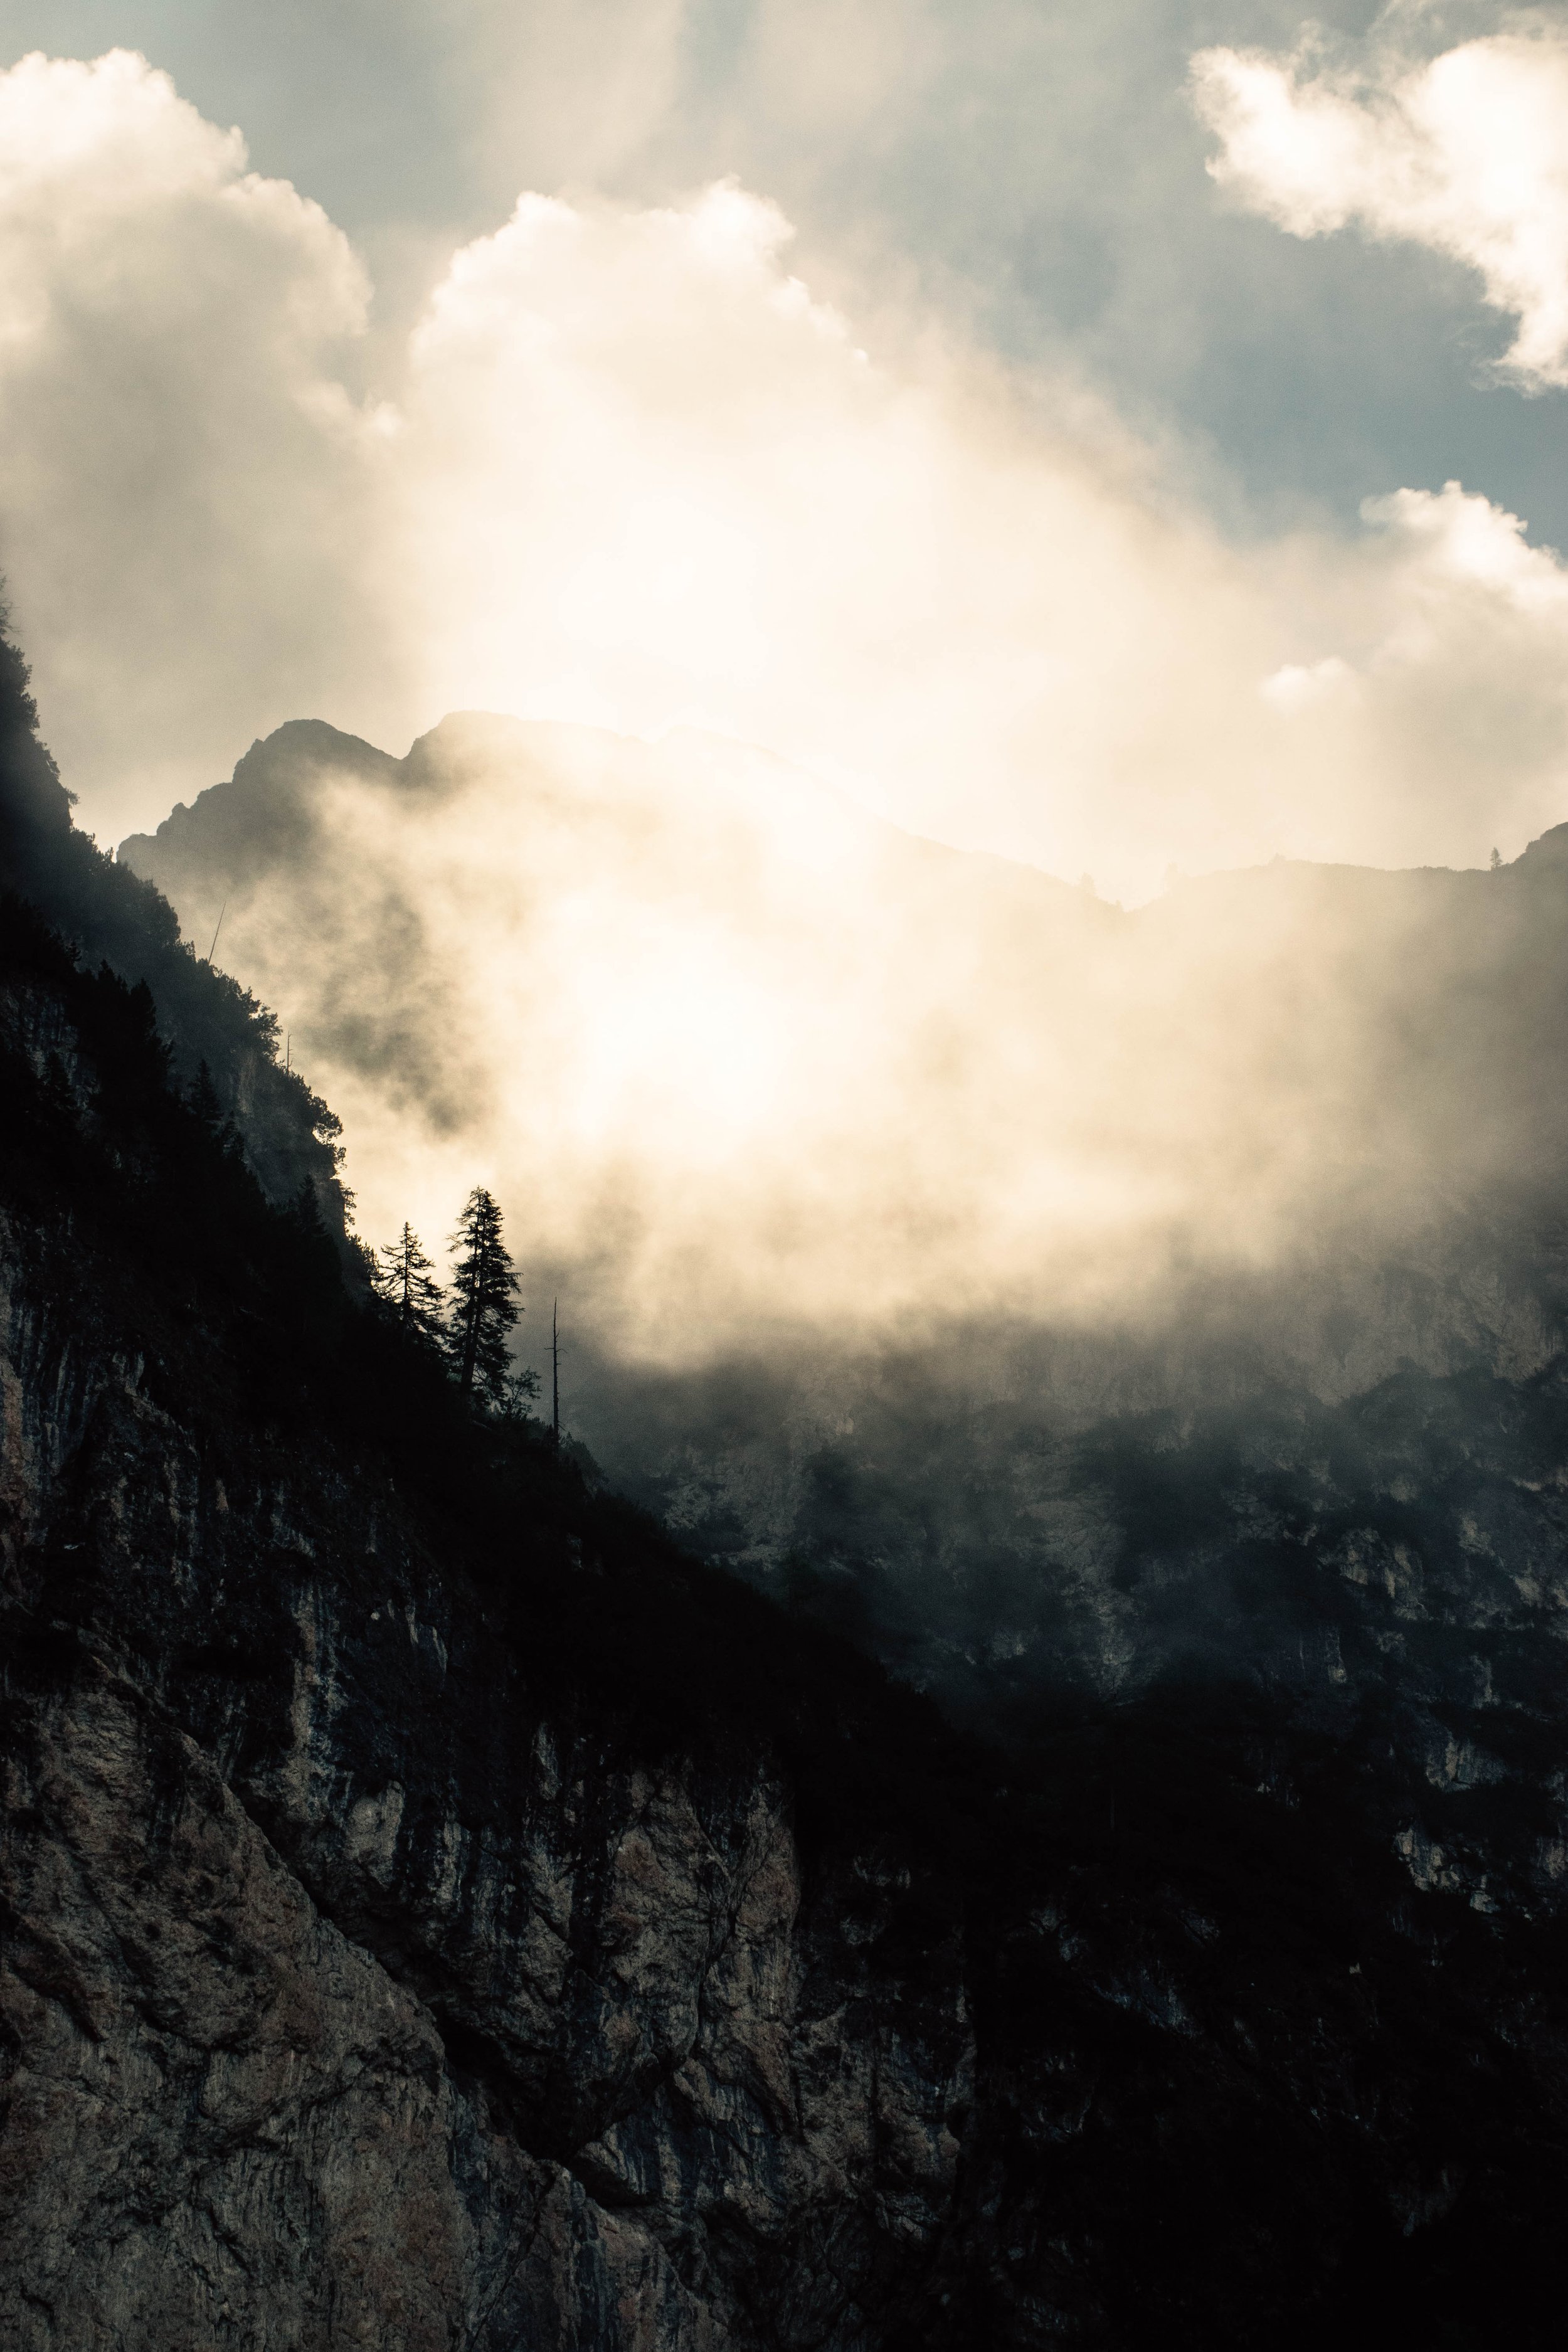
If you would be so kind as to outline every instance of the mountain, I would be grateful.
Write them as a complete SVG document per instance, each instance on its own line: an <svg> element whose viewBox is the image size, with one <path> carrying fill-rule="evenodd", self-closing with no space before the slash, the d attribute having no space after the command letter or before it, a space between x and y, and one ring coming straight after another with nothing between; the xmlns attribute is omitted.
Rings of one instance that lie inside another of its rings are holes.
<svg viewBox="0 0 1568 2352"><path fill-rule="evenodd" d="M885 2330L931 2272L952 2194L966 2057L952 1883L939 1842L907 1860L906 1803L888 1783L893 1756L984 1810L985 1780L858 1661L783 1628L583 1485L541 1440L470 1420L442 1375L344 1291L331 1247L269 1207L234 1152L165 1085L166 1056L132 991L89 973L13 904L4 936L6 1477L4 1496L6 1826L0 2303L8 2344L500 2344L755 2341L746 2308L793 2295L797 2341L865 2302ZM893 1966L855 1946L844 1906L900 1954Z"/></svg>
<svg viewBox="0 0 1568 2352"><path fill-rule="evenodd" d="M344 1288L331 1248L267 1202L223 1140L166 1086L166 1055L132 991L79 965L13 904L4 929L4 1731L0 2313L20 2352L178 2345L668 2347L1303 2344L1367 2324L1459 2345L1554 2342L1565 2049L1560 1871L1476 1898L1408 1824L1419 1790L1390 1728L1321 1722L1267 1692L1172 1685L1133 1706L1055 1707L1006 1758L963 1741L842 1643L768 1607L584 1484L538 1434L465 1414L452 1388ZM1512 1687L1493 1695L1492 1747L1445 1759L1457 1811L1519 1847L1549 1824L1497 1769L1563 1752L1550 1678L1527 1709Z"/></svg>
<svg viewBox="0 0 1568 2352"><path fill-rule="evenodd" d="M1115 911L1028 870L942 851L868 816L827 787L743 748L682 734L654 747L604 732L464 714L446 720L398 762L316 724L284 729L250 751L231 779L119 852L195 924L226 903L225 957L283 1016L301 1057L365 1148L356 1175L368 1220L433 1222L443 1187L479 1154L524 1224L531 1261L573 1266L579 1328L586 1303L582 1268L597 1264L595 1316L645 1341L685 1328L704 1349L713 1330L828 1312L853 1319L925 1294L942 1262L968 1283L973 1234L995 1186L963 1138L1016 1129L1019 1078L1041 1044L1026 1024L975 1057L973 1009L1051 991ZM919 1272L885 1213L893 1171L904 1231L921 1234ZM1045 1044L1047 1062L1075 1049L1066 1031Z"/></svg>
<svg viewBox="0 0 1568 2352"><path fill-rule="evenodd" d="M250 1165L274 1201L294 1200L309 1183L320 1213L341 1238L344 1233L344 1205L338 1176L340 1123L325 1104L276 1060L276 1023L264 1006L181 938L179 923L165 898L100 853L71 823L72 800L37 731L37 712L20 654L0 636L0 887L25 896L85 960L156 994L159 1019L177 1072L190 1084L205 1063L221 1110L243 1123Z"/></svg>
<svg viewBox="0 0 1568 2352"><path fill-rule="evenodd" d="M1382 872L1287 864L1184 881L1132 915L1029 870L914 841L778 762L687 736L652 747L589 731L469 716L447 720L398 761L317 724L281 730L197 802L120 853L202 920L226 898L235 967L258 989L277 989L380 1176L387 1229L423 1185L458 1195L460 1153L479 1154L511 1211L534 1296L566 1297L568 1413L614 1481L706 1557L865 1642L900 1674L982 1721L1048 1686L1135 1689L1172 1673L1244 1674L1336 1706L1414 1675L1384 1604L1470 1641L1556 1639L1555 1497L1567 1456L1554 1403L1568 1300L1568 826L1494 872ZM1468 1666L1419 1683L1421 1706L1469 1716Z"/></svg>
<svg viewBox="0 0 1568 2352"><path fill-rule="evenodd" d="M1032 1337L1089 1447L1060 1472L1074 1495L1113 1494L1129 1534L1105 1580L1135 1612L1190 1607L1176 1553L1202 1529L1211 1569L1247 1531L1233 1613L1335 1609L1342 1647L1291 1681L1224 1632L1107 1679L1071 1648L968 1733L821 1622L806 1559L783 1572L784 1608L692 1555L530 1424L468 1409L432 1359L402 1340L299 1199L269 1199L243 1124L191 1089L156 989L105 956L48 867L0 908L0 1619L5 1839L0 1856L0 2313L22 2352L93 2344L641 2352L1296 2346L1368 2330L1461 2347L1555 2342L1568 2095L1560 1637L1562 1370L1539 1328L1536 1362L1504 1362L1501 1307L1472 1318L1489 1367L1428 1370L1280 1425L1218 1309L1204 1412L1227 1394L1239 1431L1125 1410L1146 1332ZM974 1422L942 1423L973 1365L910 1418L911 1369L888 1398L901 1444L931 1446L926 1482L870 1498L912 1528L937 1493L993 1481ZM135 908L197 1003L225 1003L142 883L105 880L81 849L62 853ZM1081 940L1124 923L1083 894L1041 892ZM753 1361L752 1391L709 1403L760 1425L779 1386ZM1500 1265L1533 1230L1523 1190L1492 1244ZM27 786L0 761L0 809Z"/></svg>
<svg viewBox="0 0 1568 2352"><path fill-rule="evenodd" d="M1568 827L1496 872L1380 872L1288 864L1186 881L1131 916L1031 869L916 840L776 760L689 733L651 745L595 730L468 715L447 719L397 761L315 722L280 729L219 783L119 854L205 933L220 915L228 966L276 1008L363 1150L365 1213L389 1229L464 1156L482 1155L542 1266L573 1268L576 1320L623 1358L700 1364L766 1328L769 1355L793 1336L838 1350L980 1318L1080 1331L1170 1328L1226 1292L1323 1280L1326 1265L1440 1255L1457 1220L1539 1219L1568 1162L1563 1087ZM1244 1309L1284 1370L1331 1385L1347 1363L1361 1384L1410 1353L1408 1320L1381 1336L1341 1297L1323 1329Z"/></svg>

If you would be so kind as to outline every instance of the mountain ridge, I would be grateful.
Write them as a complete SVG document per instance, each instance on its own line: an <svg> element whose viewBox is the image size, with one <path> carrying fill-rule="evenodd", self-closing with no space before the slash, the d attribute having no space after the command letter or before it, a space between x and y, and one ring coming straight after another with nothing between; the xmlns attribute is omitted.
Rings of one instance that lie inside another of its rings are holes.
<svg viewBox="0 0 1568 2352"><path fill-rule="evenodd" d="M270 2352L942 2352L1301 2346L1368 2326L1468 2347L1555 2343L1568 2114L1563 1531L1568 1412L1560 1352L1521 1377L1418 1378L1363 1400L1338 1429L1215 1426L1124 1413L1071 1470L1121 1496L1105 1594L1202 1623L1183 1551L1216 1581L1218 1647L1110 1696L1084 1675L989 1684L989 1740L963 1736L864 1656L877 1628L824 1607L813 1582L855 1545L854 1479L818 1489L826 1541L770 1606L581 1477L539 1431L472 1413L345 1281L339 1254L262 1185L171 1075L170 1022L140 975L93 965L90 904L70 931L15 897L0 904L0 1633L6 1693L0 1976L0 2306L22 2352L184 2352L232 2338ZM992 1477L961 1418L929 1452L937 1479ZM1252 1617L1282 1637L1261 1666L1235 1634ZM246 1002L197 976L196 1009Z"/></svg>
<svg viewBox="0 0 1568 2352"><path fill-rule="evenodd" d="M135 2352L216 2339L331 2352L372 2336L405 2352L678 2352L1099 2345L1312 2343L1355 2315L1489 2342L1501 2255L1512 2340L1552 2342L1563 1922L1559 1876L1467 1885L1417 1815L1379 1710L1318 1724L1275 1698L1169 1687L1152 1707L1057 1707L1002 1760L965 1743L843 1645L701 1570L621 1507L586 1496L540 1437L488 1433L407 1366L278 1213L221 1207L213 1139L163 1083L155 1034L124 991L12 919L0 940L5 1468L0 1497L0 1633L5 1664L0 2306L22 2352L116 2336ZM1532 1831L1518 1775L1552 1721L1500 1684L1489 1749L1439 1759L1470 1836ZM250 1254L273 1233L295 1270L256 1289ZM1500 1731L1523 1750L1493 1772Z"/></svg>
<svg viewBox="0 0 1568 2352"><path fill-rule="evenodd" d="M164 897L109 858L72 824L72 798L41 740L26 666L15 647L0 635L0 868L6 888L26 897L79 953L132 982L153 990L184 1082L194 1084L204 1064L223 1109L239 1124L258 1178L274 1201L296 1200L307 1184L330 1227L346 1243L346 1203L339 1178L338 1120L300 1078L277 1064L277 1021L246 989L197 956Z"/></svg>
<svg viewBox="0 0 1568 2352"><path fill-rule="evenodd" d="M489 973L540 925L539 982L503 1033L536 1102L554 1076L539 1055L573 934L548 929L552 895L571 902L605 837L578 824L574 771L500 771L477 806L487 823L537 789L567 812L497 835L501 879L491 960L426 1023L421 1000L461 973L471 944L458 922L426 935L418 858L378 867L373 819L319 833L307 860L224 866L225 885L252 890L264 934L298 883L312 890L311 933L342 933L329 988L300 953L280 975L318 1007L309 1036L354 1077L356 1115L415 1171L439 1118L487 1152L542 1288L570 1301L567 1414L616 1480L710 1559L850 1627L889 1664L984 1717L993 1694L1081 1673L1109 1688L1168 1667L1169 1580L1206 1617L1246 1555L1245 1512L1129 1570L1123 1502L1088 1464L1136 1426L1151 1479L1163 1458L1271 1461L1300 1527L1334 1486L1314 1465L1341 1449L1361 1465L1331 1496L1334 1512L1401 1473L1395 1457L1462 1385L1547 1378L1568 1329L1568 827L1554 828L1500 870L1342 868L1291 861L1189 880L1129 916L1017 868L1002 897L960 854L926 845L945 882L923 898L900 866L869 903L857 866L777 901L748 877L773 838L760 834L710 876L682 810L657 854L666 770L641 746L613 784L635 810L613 911L626 929L651 909L663 955L689 926L718 940L704 985L748 977L728 945L735 899L782 943L742 1038L794 1019L835 930L863 923L871 1025L856 1028L851 984L840 991L850 1084L868 1102L891 1070L922 1069L865 1191L866 1249L894 1255L936 1190L910 1198L898 1145L944 1136L959 1217L949 1286L915 1270L921 1290L856 1323L853 1260L837 1289L790 1319L788 1276L704 1340L692 1255L726 1247L722 1183L714 1217L677 1225L679 1310L698 1341L674 1360L612 1319L646 1231L689 1181L679 1142L626 1207L590 1191L577 1227L529 1226L554 1144L549 1122L508 1152L508 1060L452 1088L447 1043L487 1018ZM1049 1154L1070 1129L1079 1071L1089 1189L1127 1167L1178 1171L1198 1208L1120 1259L1116 1222L1081 1246L1110 1277L1084 1301L1031 1297L1037 1263L1061 1248L1047 1217L1031 1231L1026 1204L1058 1176ZM810 1128L779 1120L780 1197L808 1235L829 1220L846 1130L827 1123L820 1170L809 1158ZM1224 1604L1235 1666L1271 1673L1294 1628ZM967 1246L1026 1203L994 1296L967 1296ZM1005 1182L963 1194L988 1144L1034 1121L1044 1156L999 1161ZM988 1054L994 1125L968 1143L973 1053ZM604 1019L637 1024L651 960L616 980ZM654 1086L596 1151L634 1149ZM762 1213L733 1251L742 1268L772 1244ZM931 983L915 1021L875 992ZM927 936L942 921L966 943L942 964ZM1095 994L1069 994L1076 967L1100 955ZM460 866L452 894L489 890L494 877ZM671 1042L658 1026L644 1036L654 1080ZM395 899L403 913L379 933L363 910ZM1381 1468L1366 1455L1363 1431L1387 1426ZM696 811L728 782L721 770L694 786ZM814 1042L801 1099L813 1118ZM598 1182L592 1153L567 1163ZM634 1230L616 1258L617 1215Z"/></svg>
<svg viewBox="0 0 1568 2352"><path fill-rule="evenodd" d="M404 781L428 771L428 748L446 734L474 725L527 740L565 736L653 748L681 742L734 750L857 810L872 824L954 858L975 860L1042 879L1063 891L1083 888L1041 866L999 851L957 847L876 814L837 786L828 784L781 754L694 726L673 727L653 739L584 722L522 719L505 712L467 708L452 710L414 739L407 754L392 754L328 720L311 719L287 720L251 745L228 777L203 789L191 804L181 803L151 831L127 834L115 852L135 871L174 847L201 808L232 804L236 785L247 795L272 789L284 755L304 742L327 760L390 782L393 771ZM1303 867L1331 875L1479 875L1521 866L1568 865L1568 819L1529 841L1517 856L1492 869L1426 864L1399 866L1370 866L1282 852L1261 863L1173 875L1164 890L1131 911L1134 914L1169 896L1283 866ZM1101 899L1108 910L1128 911Z"/></svg>

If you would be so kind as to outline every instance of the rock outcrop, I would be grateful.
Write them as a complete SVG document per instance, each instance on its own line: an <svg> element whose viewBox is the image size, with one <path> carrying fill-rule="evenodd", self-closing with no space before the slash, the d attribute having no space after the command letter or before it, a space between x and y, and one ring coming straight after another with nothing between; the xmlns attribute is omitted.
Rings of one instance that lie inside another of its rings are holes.
<svg viewBox="0 0 1568 2352"><path fill-rule="evenodd" d="M2 2333L19 2352L374 2346L391 2352L456 2347L692 2347L875 2342L931 2271L950 2208L973 2054L955 1955L912 1990L867 1958L884 1898L875 1853L856 1856L855 1918L832 1881L807 1889L787 1790L763 1756L649 1755L568 1702L555 1717L529 1658L527 1612L442 1573L384 1479L229 1437L216 1452L150 1394L137 1365L58 1322L8 1238L4 1306L6 1675L4 2021L7 2110L0 2157Z"/></svg>
<svg viewBox="0 0 1568 2352"><path fill-rule="evenodd" d="M442 1370L350 1292L319 1220L268 1202L228 1124L172 1076L153 996L79 962L15 899L0 912L0 2340L22 2352L342 2352L359 2345L446 2352L1237 2352L1320 2344L1359 2326L1465 2348L1555 2344L1568 2129L1568 1720L1561 1684L1563 1370L1409 1381L1327 1424L1109 1428L1089 1465L1121 1533L1104 1592L1203 1633L1193 1674L1154 1675L1110 1704L1067 1671L1045 1695L1005 1683L1007 1748L977 1748L800 1609L775 1610L579 1475L539 1432L468 1411Z"/></svg>

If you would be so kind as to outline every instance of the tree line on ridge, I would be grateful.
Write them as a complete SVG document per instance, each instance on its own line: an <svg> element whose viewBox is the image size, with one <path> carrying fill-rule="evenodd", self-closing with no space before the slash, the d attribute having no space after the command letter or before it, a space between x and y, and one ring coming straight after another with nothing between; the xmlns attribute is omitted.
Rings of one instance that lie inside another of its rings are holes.
<svg viewBox="0 0 1568 2352"><path fill-rule="evenodd" d="M444 1290L416 1233L405 1219L395 1241L360 1253L368 1284L405 1339L430 1350L445 1364L464 1397L475 1397L508 1420L520 1420L540 1391L539 1375L512 1364L508 1338L521 1313L514 1261L505 1245L501 1211L489 1189L475 1186L467 1199L449 1243L453 1265L449 1286ZM243 1144L233 1118L226 1115L205 1058L186 1096L189 1106L226 1152L243 1158ZM310 1236L329 1241L313 1185L307 1176L293 1206L291 1217Z"/></svg>
<svg viewBox="0 0 1568 2352"><path fill-rule="evenodd" d="M375 1251L369 1265L371 1283L406 1339L433 1349L443 1358L464 1396L476 1396L508 1418L521 1418L540 1389L538 1374L512 1365L508 1338L520 1315L517 1275L504 1242L501 1212L489 1189L475 1186L463 1207L449 1245L453 1262L449 1286L443 1292L417 1234L405 1220L396 1238Z"/></svg>

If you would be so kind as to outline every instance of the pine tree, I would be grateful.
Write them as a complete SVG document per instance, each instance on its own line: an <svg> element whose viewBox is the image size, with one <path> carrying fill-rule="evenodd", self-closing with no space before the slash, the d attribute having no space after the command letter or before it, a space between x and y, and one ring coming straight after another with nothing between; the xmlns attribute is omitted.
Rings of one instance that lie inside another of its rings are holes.
<svg viewBox="0 0 1568 2352"><path fill-rule="evenodd" d="M530 1407L538 1398L541 1384L538 1372L527 1368L505 1374L496 1406L502 1420L510 1425L517 1426L531 1418Z"/></svg>
<svg viewBox="0 0 1568 2352"><path fill-rule="evenodd" d="M310 1240L328 1243L328 1230L322 1216L314 1181L310 1176L305 1175L289 1212L297 1228Z"/></svg>
<svg viewBox="0 0 1568 2352"><path fill-rule="evenodd" d="M437 1341L442 1334L443 1292L432 1276L432 1265L410 1224L405 1221L395 1242L380 1247L373 1277L377 1293L387 1302L401 1331L407 1337Z"/></svg>
<svg viewBox="0 0 1568 2352"><path fill-rule="evenodd" d="M240 1162L244 1157L243 1139L232 1114L224 1113L208 1063L204 1058L185 1097L191 1109L217 1142L226 1158ZM311 1221L310 1213L301 1207L299 1214L309 1229Z"/></svg>
<svg viewBox="0 0 1568 2352"><path fill-rule="evenodd" d="M518 1285L510 1256L503 1245L501 1213L492 1195L483 1188L473 1189L464 1208L451 1244L455 1258L447 1344L464 1395L477 1390L494 1404L503 1401L510 1361L507 1336L521 1312L513 1302Z"/></svg>
<svg viewBox="0 0 1568 2352"><path fill-rule="evenodd" d="M321 1298L336 1293L341 1281L339 1249L324 1219L314 1181L307 1174L285 1215L302 1246L299 1261L301 1276Z"/></svg>
<svg viewBox="0 0 1568 2352"><path fill-rule="evenodd" d="M200 1062L197 1075L189 1090L188 1098L192 1111L215 1133L223 1122L222 1108L207 1061L204 1057Z"/></svg>

